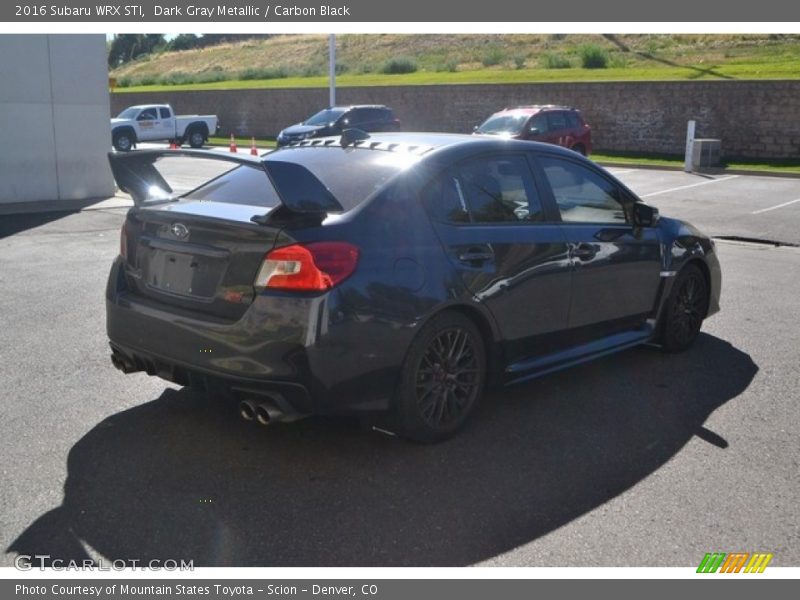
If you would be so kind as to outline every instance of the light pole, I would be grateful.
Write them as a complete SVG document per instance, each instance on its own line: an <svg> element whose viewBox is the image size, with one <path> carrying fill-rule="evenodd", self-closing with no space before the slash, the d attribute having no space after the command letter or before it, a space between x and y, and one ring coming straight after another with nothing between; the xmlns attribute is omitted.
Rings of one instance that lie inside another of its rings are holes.
<svg viewBox="0 0 800 600"><path fill-rule="evenodd" d="M335 81L336 75L336 55L335 34L329 34L329 106L333 107L336 103L336 85Z"/></svg>

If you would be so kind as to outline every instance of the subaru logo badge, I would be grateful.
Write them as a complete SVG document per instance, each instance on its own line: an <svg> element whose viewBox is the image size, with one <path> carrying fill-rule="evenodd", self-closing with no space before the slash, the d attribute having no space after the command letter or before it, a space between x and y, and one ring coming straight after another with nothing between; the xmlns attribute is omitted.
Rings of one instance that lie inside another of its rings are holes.
<svg viewBox="0 0 800 600"><path fill-rule="evenodd" d="M181 239L185 239L189 234L189 230L184 224L178 223L174 223L171 227L171 231L176 238Z"/></svg>

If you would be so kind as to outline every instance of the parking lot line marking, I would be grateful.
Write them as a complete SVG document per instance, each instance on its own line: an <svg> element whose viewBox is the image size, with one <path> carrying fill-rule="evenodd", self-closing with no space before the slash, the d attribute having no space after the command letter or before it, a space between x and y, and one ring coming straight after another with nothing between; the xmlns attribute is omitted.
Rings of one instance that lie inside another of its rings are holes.
<svg viewBox="0 0 800 600"><path fill-rule="evenodd" d="M631 169L617 170L612 168L606 169L614 175L617 175L629 173L636 171L636 169Z"/></svg>
<svg viewBox="0 0 800 600"><path fill-rule="evenodd" d="M755 211L750 214L754 214L752 215L758 214L769 211L784 207L795 203L800 202L800 198L786 202L773 206Z"/></svg>
<svg viewBox="0 0 800 600"><path fill-rule="evenodd" d="M689 185L681 186L647 194L641 195L640 198L645 198L680 190L696 187L709 184L716 183L729 180L735 178L740 177L737 175L732 175L717 179L713 179Z"/></svg>

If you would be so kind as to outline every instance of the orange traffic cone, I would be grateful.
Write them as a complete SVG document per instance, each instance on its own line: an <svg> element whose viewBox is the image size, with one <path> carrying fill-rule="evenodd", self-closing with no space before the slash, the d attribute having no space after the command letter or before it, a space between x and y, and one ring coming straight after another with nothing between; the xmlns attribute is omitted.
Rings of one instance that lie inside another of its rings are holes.
<svg viewBox="0 0 800 600"><path fill-rule="evenodd" d="M251 145L250 154L254 156L259 156L258 150L257 150L254 137L252 137L251 140Z"/></svg>
<svg viewBox="0 0 800 600"><path fill-rule="evenodd" d="M170 141L169 149L179 149L180 147L177 143L175 139L171 140Z"/></svg>
<svg viewBox="0 0 800 600"><path fill-rule="evenodd" d="M229 151L233 153L237 153L238 151L235 139L233 133L231 133L230 138L230 142Z"/></svg>

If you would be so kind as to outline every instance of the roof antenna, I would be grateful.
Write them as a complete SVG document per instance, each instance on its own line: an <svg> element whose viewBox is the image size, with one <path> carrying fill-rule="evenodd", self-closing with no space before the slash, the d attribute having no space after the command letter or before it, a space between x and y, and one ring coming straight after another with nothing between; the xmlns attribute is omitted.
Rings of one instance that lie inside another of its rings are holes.
<svg viewBox="0 0 800 600"><path fill-rule="evenodd" d="M343 130L340 139L340 144L343 149L350 145L353 145L357 142L365 140L370 138L370 136L367 132L357 128L350 128Z"/></svg>

